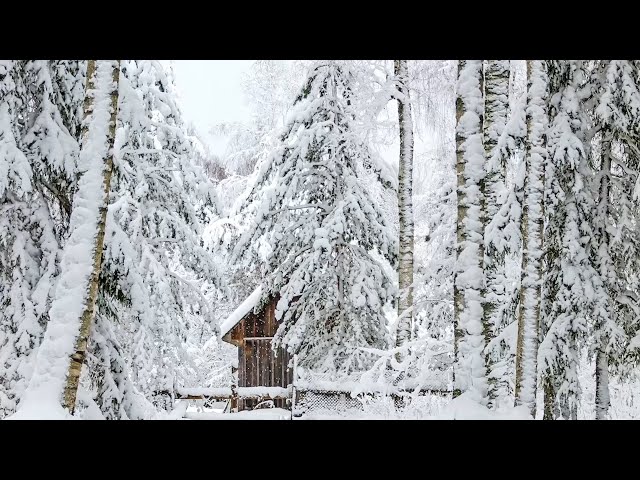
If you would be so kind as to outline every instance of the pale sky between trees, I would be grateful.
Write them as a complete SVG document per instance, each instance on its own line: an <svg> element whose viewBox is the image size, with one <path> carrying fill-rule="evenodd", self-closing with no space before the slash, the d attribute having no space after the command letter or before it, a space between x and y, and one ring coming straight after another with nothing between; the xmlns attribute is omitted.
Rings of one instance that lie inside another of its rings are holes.
<svg viewBox="0 0 640 480"><path fill-rule="evenodd" d="M248 71L253 61L249 60L172 60L177 83L180 95L180 101L186 121L194 124L201 135L203 140L207 141L213 153L220 155L224 153L225 141L208 132L214 124L225 121L244 121L249 119L250 114L244 100L241 84L242 74Z"/></svg>

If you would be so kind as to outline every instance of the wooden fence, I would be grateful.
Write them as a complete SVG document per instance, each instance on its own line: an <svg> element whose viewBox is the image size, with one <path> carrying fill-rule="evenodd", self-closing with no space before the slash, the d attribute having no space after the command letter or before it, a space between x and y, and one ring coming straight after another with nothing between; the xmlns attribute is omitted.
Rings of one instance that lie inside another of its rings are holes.
<svg viewBox="0 0 640 480"><path fill-rule="evenodd" d="M446 396L452 395L452 391L438 386L426 387L422 385L410 389L391 384L387 386L371 385L365 389L358 376L346 381L337 382L318 377L311 380L307 377L303 378L297 375L296 359L294 355L293 370L288 387L267 386L253 387L237 386L237 369L233 368L235 383L229 387L211 388L176 388L171 398L181 400L228 401L228 409L233 412L262 406L263 402L270 401L275 406L291 409L292 417L299 417L311 410L342 410L354 408L361 409L367 400L384 397L391 398L396 407L402 407L410 403L412 398L429 395Z"/></svg>
<svg viewBox="0 0 640 480"><path fill-rule="evenodd" d="M228 401L230 411L237 410L238 400L253 400L258 404L266 401L285 400L294 417L299 418L309 411L320 410L339 411L349 409L363 409L364 399L387 397L393 399L395 407L402 407L411 402L412 397L429 395L448 396L453 393L448 390L422 388L417 390L373 391L361 391L354 395L349 391L337 385L333 388L317 388L305 387L299 388L291 384L288 388L278 387L233 387L211 388L186 388L176 389L175 398L185 400Z"/></svg>

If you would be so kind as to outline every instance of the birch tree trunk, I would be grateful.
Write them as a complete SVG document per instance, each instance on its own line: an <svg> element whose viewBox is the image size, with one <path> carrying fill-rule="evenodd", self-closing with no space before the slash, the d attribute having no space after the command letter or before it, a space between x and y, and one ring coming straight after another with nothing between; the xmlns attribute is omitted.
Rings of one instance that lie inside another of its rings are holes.
<svg viewBox="0 0 640 480"><path fill-rule="evenodd" d="M522 265L522 278L520 292L520 305L518 315L518 324L516 362L515 405L523 405L528 407L535 419L536 400L538 336L541 306L541 269L544 187L544 167L546 159L546 144L545 140L547 75L543 61L527 61L528 87L527 128L523 209L521 225L523 246Z"/></svg>
<svg viewBox="0 0 640 480"><path fill-rule="evenodd" d="M102 142L106 141L106 150L101 158L95 158L96 162L102 162L103 191L103 199L99 207L98 214L97 233L93 250L93 267L89 281L89 286L81 317L79 333L75 345L75 351L71 356L68 374L64 391L64 405L72 414L75 408L76 397L82 366L84 362L90 330L95 314L95 307L98 290L98 283L101 266L111 179L113 168L113 148L115 139L116 123L118 107L118 93L120 69L120 61L110 62L101 62L100 67L102 71L98 74L94 59L90 60L88 65L87 78L87 95L85 100L84 111L85 119L89 118L93 112L95 99L89 97L90 92L96 97L103 95L110 100L110 114L106 138L100 138L95 140ZM93 147L90 136L93 125L85 125L83 135L83 148ZM101 84L95 85L96 79L90 80L95 69L95 75L106 79L96 78ZM112 81L107 83L109 73Z"/></svg>
<svg viewBox="0 0 640 480"><path fill-rule="evenodd" d="M460 130L456 127L455 137L456 145L457 210L456 223L456 265L464 239L464 220L466 216L467 209L465 205L465 194L464 187L465 183L464 172L464 152L462 146L465 139ZM457 279L458 275L457 268L454 269L454 358L453 379L454 387L453 396L454 398L460 395L461 391L458 387L457 368L459 360L459 346L462 335L462 331L460 327L460 315L464 307L464 296L463 291L458 285ZM464 102L462 97L457 91L456 100L456 125L459 125L464 112ZM458 80L459 82L460 72L465 68L466 60L459 60L458 65Z"/></svg>
<svg viewBox="0 0 640 480"><path fill-rule="evenodd" d="M109 191L113 160L113 149L117 109L120 62L89 60L87 71L86 97L84 105L85 123L83 130L83 144L78 162L79 178L70 219L69 236L62 254L59 280L49 313L50 319L41 345L37 355L34 371L26 392L22 412L25 417L46 418L53 416L58 418L64 407L73 414L81 369L85 356L90 327L94 316L102 254Z"/></svg>
<svg viewBox="0 0 640 480"><path fill-rule="evenodd" d="M599 250L599 272L605 282L605 286L609 291L608 299L612 298L613 294L611 287L611 282L616 282L610 255L610 239L608 226L610 221L610 207L609 203L610 193L611 153L611 140L609 132L605 130L601 148L602 153L601 170L601 178L599 192L599 200L596 208L600 228L598 232ZM608 357L605 349L609 339L604 332L599 339L599 345L596 357L596 368L595 417L597 421L606 419L610 403L608 365ZM607 302L607 311L609 318L613 319L615 314L612 307L611 302Z"/></svg>
<svg viewBox="0 0 640 480"><path fill-rule="evenodd" d="M398 108L400 144L398 194L399 218L399 251L398 274L399 288L398 319L396 337L396 346L402 346L410 340L412 331L413 281L414 223L412 199L413 153L413 126L408 84L408 60L394 60L394 72L398 82L397 104ZM398 354L398 361L402 355Z"/></svg>
<svg viewBox="0 0 640 480"><path fill-rule="evenodd" d="M486 175L484 189L485 209L484 252L485 300L483 306L483 332L487 346L492 341L502 323L503 312L507 302L506 294L507 288L504 267L505 248L504 243L504 223L492 229L487 228L493 219L497 219L500 208L505 201L506 156L497 155L498 142L505 129L509 112L509 95L510 61L498 60L488 60L485 73L485 96L483 138L486 160ZM489 389L488 393L490 405L495 398L497 377L491 374L494 361L491 352L487 351L484 358L487 366Z"/></svg>
<svg viewBox="0 0 640 480"><path fill-rule="evenodd" d="M595 416L596 420L602 420L606 419L610 404L609 387L608 360L605 351L599 350L596 357L596 386L595 409Z"/></svg>
<svg viewBox="0 0 640 480"><path fill-rule="evenodd" d="M459 61L456 107L457 125L456 129L457 215L456 231L457 235L456 260L454 271L454 396L469 391L477 401L487 404L487 378L484 357L485 340L482 327L484 284L483 271L484 197L485 159L482 138L482 129L484 109L483 94L483 62L479 60Z"/></svg>

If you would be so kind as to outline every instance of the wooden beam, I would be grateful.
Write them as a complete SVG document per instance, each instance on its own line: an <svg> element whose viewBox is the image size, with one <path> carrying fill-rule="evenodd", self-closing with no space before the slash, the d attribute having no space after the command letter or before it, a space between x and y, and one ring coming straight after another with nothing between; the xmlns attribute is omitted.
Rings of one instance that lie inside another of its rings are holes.
<svg viewBox="0 0 640 480"><path fill-rule="evenodd" d="M292 398L291 389L280 387L238 387L234 389L224 387L220 388L201 389L197 388L183 388L176 391L175 399L198 400L225 400L234 399L267 400L288 399ZM448 390L432 389L427 389L423 388L417 392L418 396L433 395L451 395L452 391ZM307 391L317 393L352 393L347 391L336 390L317 388L295 388L298 392L303 393ZM408 397L415 394L416 390L400 390L386 393L386 395L393 397ZM385 392L365 391L358 394L373 395L385 395Z"/></svg>
<svg viewBox="0 0 640 480"><path fill-rule="evenodd" d="M206 389L190 388L177 389L175 398L180 399L197 400L201 399L214 400L226 400L234 398L243 399L261 400L291 399L291 390L286 388L278 387L237 387L236 389L228 388L216 388Z"/></svg>
<svg viewBox="0 0 640 480"><path fill-rule="evenodd" d="M357 391L356 395L363 394L374 395L403 396L413 394L417 391L419 395L435 394L440 395L444 395L453 394L452 390L450 390L434 387L433 388L423 387L419 389L411 388L382 389L373 388L362 391L358 389L358 384L353 382L342 384L333 384L330 382L318 382L318 385L306 383L295 387L299 392L309 391L321 393L346 393L350 394L355 391Z"/></svg>

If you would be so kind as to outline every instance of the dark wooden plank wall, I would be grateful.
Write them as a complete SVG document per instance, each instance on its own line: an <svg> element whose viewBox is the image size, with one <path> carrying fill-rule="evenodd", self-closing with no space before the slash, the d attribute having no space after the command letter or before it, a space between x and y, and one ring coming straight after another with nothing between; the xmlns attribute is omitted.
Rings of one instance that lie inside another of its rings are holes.
<svg viewBox="0 0 640 480"><path fill-rule="evenodd" d="M271 338L276 333L278 325L275 319L275 307L278 301L274 298L263 310L261 315L249 315L238 326L237 331L241 332L242 346L238 348L239 356L238 385L242 387L274 386L281 387L286 387L293 382L293 371L287 367L290 360L288 352L280 347L277 351L273 351ZM239 399L239 410L250 409L258 404L257 400L248 400ZM286 408L286 400L274 400L275 407Z"/></svg>
<svg viewBox="0 0 640 480"><path fill-rule="evenodd" d="M291 356L280 346L275 352L272 348L272 341L269 337L262 339L247 339L243 348L239 348L239 387L257 387L261 386L268 387L286 387L293 382L293 370L287 367ZM250 409L259 403L255 400L240 400L240 409ZM280 408L286 408L286 400L274 400L275 405Z"/></svg>

